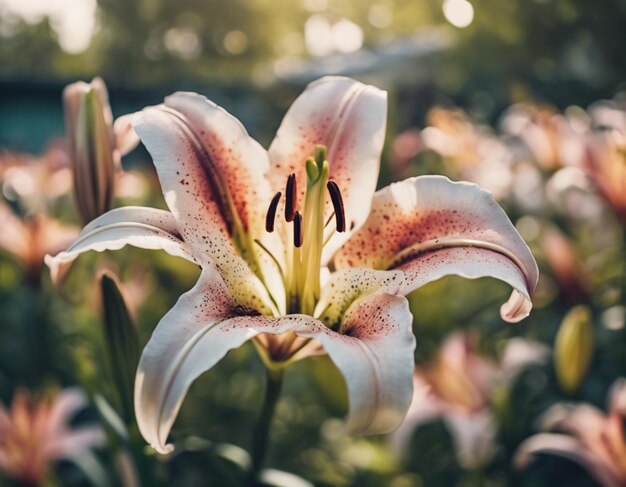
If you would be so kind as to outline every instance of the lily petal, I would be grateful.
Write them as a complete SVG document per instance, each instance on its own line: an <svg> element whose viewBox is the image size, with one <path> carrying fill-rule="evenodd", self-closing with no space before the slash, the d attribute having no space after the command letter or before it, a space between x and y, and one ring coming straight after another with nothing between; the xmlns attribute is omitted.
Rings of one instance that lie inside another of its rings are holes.
<svg viewBox="0 0 626 487"><path fill-rule="evenodd" d="M190 385L201 374L212 367L228 352L260 333L279 334L294 331L299 337L314 339L320 343L345 377L350 403L349 429L353 432L370 433L388 432L400 424L409 406L412 390L413 354L415 340L411 332L412 319L405 298L381 293L372 295L358 303L349 310L339 333L334 332L312 317L303 315L291 315L275 318L260 316L241 316L245 311L237 307L219 273L214 267L206 265L196 286L182 297L161 321L143 352L139 365L135 386L135 408L140 431L156 450L163 453L172 449L165 442Z"/></svg>
<svg viewBox="0 0 626 487"><path fill-rule="evenodd" d="M617 379L612 385L608 395L609 400L608 403L609 411L620 415L626 417L626 378L621 377Z"/></svg>
<svg viewBox="0 0 626 487"><path fill-rule="evenodd" d="M165 106L173 109L181 114L206 151L228 191L245 230L257 236L263 232L266 209L273 195L266 177L270 167L267 153L260 144L250 137L242 124L225 110L203 96L188 92L179 92L165 98Z"/></svg>
<svg viewBox="0 0 626 487"><path fill-rule="evenodd" d="M273 195L269 181L266 176L270 169L269 159L266 150L248 134L244 126L233 116L225 110L201 95L189 92L178 92L165 98L165 105L183 115L192 130L197 136L211 158L211 163L222 179L243 227L244 231L253 239L258 239L284 269L284 249L278 234L265 232L265 218L267 209ZM284 303L283 283L278 268L265 252L258 252L258 259L267 287L274 292L274 301Z"/></svg>
<svg viewBox="0 0 626 487"><path fill-rule="evenodd" d="M507 340L501 359L500 368L504 378L507 382L511 381L517 374L525 368L532 365L541 365L547 362L548 358L550 357L551 351L549 347L542 343L530 340L520 337L515 337Z"/></svg>
<svg viewBox="0 0 626 487"><path fill-rule="evenodd" d="M86 426L67 432L63 432L43 447L44 452L52 458L59 459L70 459L75 456L81 454L86 449L96 447L103 447L106 443L106 436L103 430L98 426Z"/></svg>
<svg viewBox="0 0 626 487"><path fill-rule="evenodd" d="M167 205L178 222L183 239L192 247L197 255L206 255L216 264L238 301L261 310L268 310L267 292L246 261L253 262L255 228L259 226L257 210L267 188L261 176L268 165L266 153L247 133L235 118L203 97L189 93L178 93L166 99L166 106L150 107L134 115L132 121L135 130L153 158Z"/></svg>
<svg viewBox="0 0 626 487"><path fill-rule="evenodd" d="M368 434L387 433L396 429L402 422L410 405L413 389L414 351L416 344L412 331L412 319L407 300L403 297L377 292L365 298L349 309L339 334L335 334L324 328L325 333L315 336L321 343L331 359L343 374L347 384L350 406L348 429L352 434Z"/></svg>
<svg viewBox="0 0 626 487"><path fill-rule="evenodd" d="M347 228L358 227L366 220L377 181L386 126L387 104L386 92L372 86L363 84L349 78L337 77L325 77L308 85L306 89L293 103L284 118L269 151L270 159L273 169L270 175L275 192L282 188L289 174L295 173L299 190L298 203L302 209L306 185L305 160L313 155L317 144L327 146L330 166L330 179L335 181L339 187L344 201ZM324 249L324 264L349 236L349 232L335 233ZM330 215L333 206L327 205L326 216Z"/></svg>
<svg viewBox="0 0 626 487"><path fill-rule="evenodd" d="M578 440L567 435L550 433L541 433L531 437L523 442L516 453L514 460L516 468L525 468L533 459L536 454L547 454L556 455L573 461L584 467L594 479L604 487L621 487L621 483L619 479L614 477L608 469Z"/></svg>
<svg viewBox="0 0 626 487"><path fill-rule="evenodd" d="M470 469L479 467L492 458L496 450L497 427L493 415L490 411L482 411L470 415L461 413L452 413L445 416L444 420L450 432L452 433L460 463L466 468Z"/></svg>
<svg viewBox="0 0 626 487"><path fill-rule="evenodd" d="M115 140L115 146L118 151L120 156L124 156L133 150L139 143L139 139L132 126L132 115L123 115L116 119L113 124L113 129Z"/></svg>
<svg viewBox="0 0 626 487"><path fill-rule="evenodd" d="M142 207L126 207L112 210L97 218L84 227L78 237L68 249L54 256L46 255L45 262L50 269L53 282L58 283L76 258L81 254L88 251L118 250L128 245L146 249L161 249L174 256L181 257L192 262L197 262L186 243L181 240L177 224L172 215L167 211Z"/></svg>
<svg viewBox="0 0 626 487"><path fill-rule="evenodd" d="M68 388L61 391L53 404L50 413L49 423L60 430L69 422L73 416L87 405L87 398L81 389L75 387L71 388Z"/></svg>
<svg viewBox="0 0 626 487"><path fill-rule="evenodd" d="M397 270L385 271L362 268L348 268L331 274L328 281L322 290L321 296L316 308L315 316L331 328L337 329L344 314L354 302L368 295L379 292L395 295L400 293L404 280L404 272Z"/></svg>
<svg viewBox="0 0 626 487"><path fill-rule="evenodd" d="M493 199L489 193L470 183L453 182L443 176L421 176L393 184L377 192L374 196L371 213L366 223L336 254L334 262L337 269L353 267L368 267L376 269L401 269L407 277L402 293L407 293L427 283L453 273L468 278L491 276L510 284L514 289L510 299L501 308L502 319L515 323L527 316L532 306L530 298L538 279L537 265L528 248L502 209Z"/></svg>

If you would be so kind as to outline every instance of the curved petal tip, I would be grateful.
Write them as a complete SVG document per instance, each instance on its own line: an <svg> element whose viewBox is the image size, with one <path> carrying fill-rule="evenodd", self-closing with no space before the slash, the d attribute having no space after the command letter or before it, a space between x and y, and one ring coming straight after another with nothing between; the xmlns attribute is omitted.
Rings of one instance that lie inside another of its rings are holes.
<svg viewBox="0 0 626 487"><path fill-rule="evenodd" d="M528 317L532 308L532 302L529 296L520 292L516 289L514 289L511 294L510 298L500 307L500 313L503 320L512 323L517 323Z"/></svg>

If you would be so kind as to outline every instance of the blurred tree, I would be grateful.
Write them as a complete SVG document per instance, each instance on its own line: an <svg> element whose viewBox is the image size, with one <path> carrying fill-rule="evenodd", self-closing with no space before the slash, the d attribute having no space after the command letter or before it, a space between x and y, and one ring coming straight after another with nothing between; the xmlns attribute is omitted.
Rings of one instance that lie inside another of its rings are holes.
<svg viewBox="0 0 626 487"><path fill-rule="evenodd" d="M626 76L626 60L622 54L623 37L626 26L626 0L606 0L601 7L583 0L530 0L524 1L472 0L474 19L465 29L455 28L447 21L442 9L443 1L378 0L367 2L348 0L303 0L299 2L259 0L232 0L227 5L217 0L185 0L178 2L163 0L98 0L97 28L89 48L84 53L70 54L59 48L55 23L45 18L32 26L0 5L0 81L36 75L38 79L48 80L101 75L113 86L139 87L234 81L267 83L284 74L286 64L314 62L322 58L311 55L311 42L343 34L333 31L339 21L350 21L362 36L364 49L377 48L390 42L420 36L425 39L443 35L449 42L447 51L439 57L434 70L413 57L406 60L427 71L437 88L455 97L481 115L489 116L506 103L533 94L563 105L574 103L585 104L593 99L612 96ZM325 33L315 31L305 40L306 20L323 19L330 30ZM416 84L415 79L405 79L404 85Z"/></svg>

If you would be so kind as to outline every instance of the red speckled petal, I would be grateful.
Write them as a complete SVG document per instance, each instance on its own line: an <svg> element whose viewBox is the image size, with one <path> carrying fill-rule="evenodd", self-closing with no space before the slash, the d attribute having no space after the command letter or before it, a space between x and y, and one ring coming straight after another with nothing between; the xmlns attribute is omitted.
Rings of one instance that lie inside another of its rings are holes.
<svg viewBox="0 0 626 487"><path fill-rule="evenodd" d="M181 238L177 223L169 212L157 209L141 207L125 207L112 210L97 218L84 227L72 245L66 250L54 256L47 255L44 262L49 266L53 282L57 283L63 276L75 259L85 252L92 251L118 250L128 245L146 249L163 250L172 255L183 258L192 262L197 262L191 250Z"/></svg>
<svg viewBox="0 0 626 487"><path fill-rule="evenodd" d="M413 354L415 340L411 331L412 318L405 298L380 293L371 295L349 310L341 327L342 334L334 332L312 317L303 315L291 315L275 318L260 316L240 316L246 311L239 308L232 299L227 287L216 269L206 266L195 287L183 296L161 321L143 352L139 365L135 385L135 409L140 430L146 440L158 451L163 453L172 450L167 443L167 437L190 385L201 374L212 367L231 350L236 348L260 333L280 334L292 331L299 336L319 341L344 376L347 384L350 405L349 430L355 433L382 433L390 431L399 425L408 409L412 392Z"/></svg>
<svg viewBox="0 0 626 487"><path fill-rule="evenodd" d="M353 434L375 434L391 432L400 425L410 405L412 394L412 376L414 368L414 351L416 343L412 331L412 318L407 301L404 297L381 293L374 293L361 300L349 309L337 335L325 327L315 338L320 341L328 355L344 376L347 385L350 408L347 429Z"/></svg>
<svg viewBox="0 0 626 487"><path fill-rule="evenodd" d="M365 267L380 269L396 268L404 271L409 279L401 292L406 293L426 283L449 274L456 274L470 278L493 276L510 284L515 290L511 298L501 309L502 318L514 323L528 315L531 307L530 297L538 280L538 270L532 254L504 212L489 193L470 183L453 182L442 176L422 176L391 185L375 193L371 212L366 223L335 255L335 268Z"/></svg>
<svg viewBox="0 0 626 487"><path fill-rule="evenodd" d="M294 102L285 117L269 150L270 159L272 166L271 179L275 192L282 189L290 172L296 174L299 191L299 207L302 208L306 183L305 160L313 155L316 144L325 145L328 149L328 160L330 164L330 179L337 183L342 193L345 209L347 228L360 226L367 217L377 182L386 124L387 104L386 92L348 78L336 77L326 77L310 84L304 92ZM341 234L337 233L325 247L325 262L349 236L349 231ZM326 210L328 216L333 209L328 200Z"/></svg>
<svg viewBox="0 0 626 487"><path fill-rule="evenodd" d="M236 248L224 215L232 216L235 211L245 228L251 231L259 225L251 219L251 210L243 201L240 192L248 192L250 197L260 197L263 184L259 182L257 190L250 188L252 173L244 171L246 167L255 161L261 169L267 166L266 153L246 134L244 129L233 117L201 96L184 93L169 97L166 103L173 103L189 112L190 118L168 107L150 107L134 115L132 122L136 132L152 156L167 204L178 223L183 238L194 250L194 254L208 256L215 264L238 301L264 312L271 308L266 289ZM241 164L241 180L246 183L236 187L232 172L237 164ZM190 108L196 102L200 108Z"/></svg>
<svg viewBox="0 0 626 487"><path fill-rule="evenodd" d="M348 268L331 274L321 293L320 299L317 305L315 315L329 327L336 329L348 309L355 301L373 293L380 292L395 295L400 293L405 283L405 274L399 270L386 271L363 268Z"/></svg>
<svg viewBox="0 0 626 487"><path fill-rule="evenodd" d="M260 144L250 137L241 123L222 108L200 95L188 92L179 92L165 98L165 105L175 110L183 116L208 153L217 171L222 178L245 230L257 237L264 233L265 213L273 195L266 177L270 167L267 153Z"/></svg>

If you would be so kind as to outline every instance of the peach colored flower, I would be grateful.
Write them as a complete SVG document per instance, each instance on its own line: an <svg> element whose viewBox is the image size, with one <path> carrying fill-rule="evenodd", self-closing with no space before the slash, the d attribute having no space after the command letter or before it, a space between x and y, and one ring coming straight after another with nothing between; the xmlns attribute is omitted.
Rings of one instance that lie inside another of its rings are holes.
<svg viewBox="0 0 626 487"><path fill-rule="evenodd" d="M406 445L414 431L418 426L440 418L444 421L452 434L460 463L467 468L473 468L488 460L495 451L496 422L491 410L490 399L495 388L505 385L524 367L533 363L542 363L547 359L548 349L544 345L520 338L515 338L508 340L499 363L477 354L476 336L463 332L455 332L447 338L433 361L417 367L414 376L414 393L413 400L404 422L396 432L392 440L394 447L397 451L406 451Z"/></svg>
<svg viewBox="0 0 626 487"><path fill-rule="evenodd" d="M105 438L100 428L95 426L70 427L69 420L86 405L86 398L79 389L65 389L57 394L37 400L32 397L29 392L22 390L16 392L10 408L5 408L0 402L0 470L26 485L39 485L45 478L53 461L61 459L71 459L86 452L84 450L103 445Z"/></svg>

